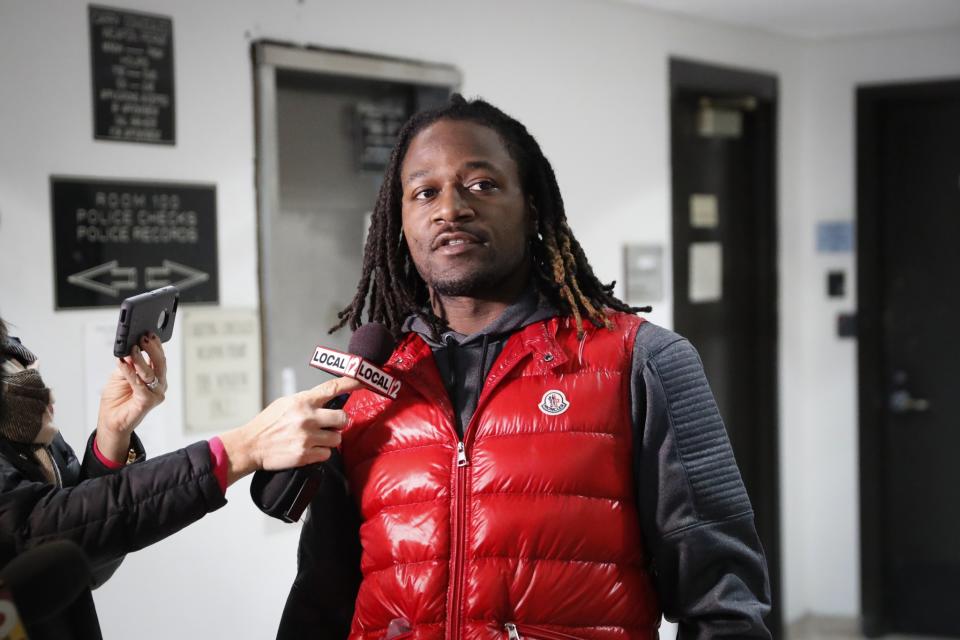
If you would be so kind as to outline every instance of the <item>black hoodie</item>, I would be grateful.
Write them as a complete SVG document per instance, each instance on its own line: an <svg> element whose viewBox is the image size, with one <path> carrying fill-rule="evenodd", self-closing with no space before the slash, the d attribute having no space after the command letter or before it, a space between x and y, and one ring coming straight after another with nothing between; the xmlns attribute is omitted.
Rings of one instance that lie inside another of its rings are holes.
<svg viewBox="0 0 960 640"><path fill-rule="evenodd" d="M519 300L507 308L498 318L478 332L466 336L451 329L442 332L438 342L430 326L419 315L408 318L403 327L403 332L416 332L432 349L438 369L454 407L457 431L461 437L477 406L483 382L510 336L524 327L557 315L556 309L538 295L535 289L527 289Z"/></svg>

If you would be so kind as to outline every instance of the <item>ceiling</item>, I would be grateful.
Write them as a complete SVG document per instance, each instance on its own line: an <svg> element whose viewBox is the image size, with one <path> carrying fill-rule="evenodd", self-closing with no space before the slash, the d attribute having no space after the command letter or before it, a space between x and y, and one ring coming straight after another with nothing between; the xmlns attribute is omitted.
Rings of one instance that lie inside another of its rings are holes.
<svg viewBox="0 0 960 640"><path fill-rule="evenodd" d="M754 28L789 36L814 39L902 32L944 27L960 27L960 0L619 0L625 3L679 15L744 27Z"/></svg>

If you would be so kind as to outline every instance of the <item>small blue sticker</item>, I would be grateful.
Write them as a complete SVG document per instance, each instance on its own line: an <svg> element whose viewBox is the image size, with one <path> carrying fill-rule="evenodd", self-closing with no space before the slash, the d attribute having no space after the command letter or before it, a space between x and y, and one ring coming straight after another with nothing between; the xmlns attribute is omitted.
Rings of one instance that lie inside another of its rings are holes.
<svg viewBox="0 0 960 640"><path fill-rule="evenodd" d="M841 221L839 222L821 222L817 224L817 252L822 253L849 253L853 251L854 247L854 234L853 223L849 221Z"/></svg>

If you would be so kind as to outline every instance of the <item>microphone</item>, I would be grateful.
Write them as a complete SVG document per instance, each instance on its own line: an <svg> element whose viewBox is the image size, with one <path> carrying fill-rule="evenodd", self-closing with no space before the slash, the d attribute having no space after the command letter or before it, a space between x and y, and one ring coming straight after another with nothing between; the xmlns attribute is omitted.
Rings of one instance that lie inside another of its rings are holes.
<svg viewBox="0 0 960 640"><path fill-rule="evenodd" d="M45 543L28 551L11 560L0 572L0 638L25 638L22 625L28 629L55 617L70 606L88 589L92 579L92 570L85 555L77 544L66 540Z"/></svg>
<svg viewBox="0 0 960 640"><path fill-rule="evenodd" d="M399 385L395 379L379 369L389 358L396 346L395 338L382 323L369 323L359 327L350 338L347 354L320 346L317 347L309 365L335 375L356 378L378 393L395 398ZM350 394L341 394L323 406L332 409L342 409Z"/></svg>
<svg viewBox="0 0 960 640"><path fill-rule="evenodd" d="M356 378L376 392L394 399L401 383L378 368L387 361L395 348L396 341L385 325L378 323L368 323L358 328L351 337L348 348L349 354L318 346L315 351L309 365L334 374ZM345 480L333 465L321 463L292 469L277 471L260 470L255 473L250 486L251 497L260 510L266 514L289 523L298 521L319 489L325 471L330 471ZM324 408L341 409L349 398L349 394L343 394L327 402Z"/></svg>

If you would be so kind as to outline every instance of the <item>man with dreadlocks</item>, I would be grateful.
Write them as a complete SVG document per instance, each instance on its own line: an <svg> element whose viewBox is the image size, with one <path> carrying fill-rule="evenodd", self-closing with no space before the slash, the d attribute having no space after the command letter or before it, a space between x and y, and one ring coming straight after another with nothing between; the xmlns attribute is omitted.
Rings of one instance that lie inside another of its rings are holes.
<svg viewBox="0 0 960 640"><path fill-rule="evenodd" d="M298 573L281 622L279 638L530 638L653 639L662 613L679 623L679 638L770 638L763 621L770 602L765 560L755 530L752 510L697 354L687 340L643 320L597 279L569 226L553 169L525 127L486 102L454 96L448 107L415 115L401 130L374 210L357 295L340 316L339 326L359 327L365 307L368 321L384 323L401 341L384 368L404 385L395 401L367 392L355 392L345 408L351 420L343 432L339 462L346 485L330 474L314 501L301 538Z"/></svg>

